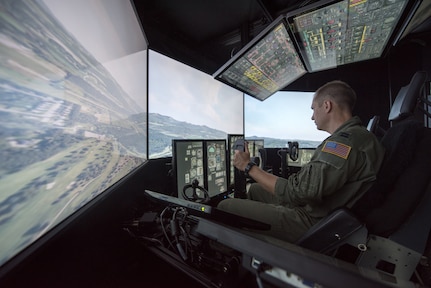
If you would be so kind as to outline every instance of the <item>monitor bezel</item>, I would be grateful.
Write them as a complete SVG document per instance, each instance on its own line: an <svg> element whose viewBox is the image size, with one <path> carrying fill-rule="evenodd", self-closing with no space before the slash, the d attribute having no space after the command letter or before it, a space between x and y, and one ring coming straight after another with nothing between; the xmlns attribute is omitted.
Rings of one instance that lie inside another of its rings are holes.
<svg viewBox="0 0 431 288"><path fill-rule="evenodd" d="M261 101L266 99L278 91L279 91L307 73L306 68L295 45L294 40L291 34L286 20L285 15L280 15L264 29L255 37L242 48L214 73L213 72L213 77L218 80L240 91ZM280 25L281 23L286 31L286 32L289 37L299 62L302 64L303 71L282 85L274 92L268 91L264 96L260 96L245 89L241 87L237 86L226 80L221 77L222 74L238 61L242 58L263 39L276 27Z"/></svg>

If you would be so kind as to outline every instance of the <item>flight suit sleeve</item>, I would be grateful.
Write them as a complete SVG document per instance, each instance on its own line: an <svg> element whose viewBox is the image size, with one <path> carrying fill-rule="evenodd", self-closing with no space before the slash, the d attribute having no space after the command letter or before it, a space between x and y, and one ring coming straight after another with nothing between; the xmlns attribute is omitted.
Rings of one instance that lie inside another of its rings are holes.
<svg viewBox="0 0 431 288"><path fill-rule="evenodd" d="M313 203L318 204L324 197L329 196L338 190L346 183L349 173L350 165L348 164L358 160L358 154L347 145L333 141L328 141L317 149L313 159L297 173L292 175L288 179L280 178L276 181L275 191L276 195L282 198L285 205L295 207ZM347 150L338 149L334 150L333 145L340 145ZM332 144L332 150L330 149Z"/></svg>

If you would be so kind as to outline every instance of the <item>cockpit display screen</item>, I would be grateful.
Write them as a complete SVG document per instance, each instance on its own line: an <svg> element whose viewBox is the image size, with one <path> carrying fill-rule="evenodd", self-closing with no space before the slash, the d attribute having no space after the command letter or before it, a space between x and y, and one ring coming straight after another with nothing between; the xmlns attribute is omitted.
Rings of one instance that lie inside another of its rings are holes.
<svg viewBox="0 0 431 288"><path fill-rule="evenodd" d="M260 100L264 100L306 73L305 68L294 46L288 31L284 17L281 17L263 31L242 49L213 75L217 79L243 92Z"/></svg>
<svg viewBox="0 0 431 288"><path fill-rule="evenodd" d="M345 0L336 2L332 1L328 4L292 12L287 15L289 26L295 37L308 71L313 72L336 67L340 65L381 57L397 25L406 5L406 0L381 1L361 0Z"/></svg>
<svg viewBox="0 0 431 288"><path fill-rule="evenodd" d="M176 181L176 186L178 197L186 199L184 193L186 193L185 189L189 189L190 197L192 189L193 183L205 189L208 193L208 197L213 197L223 193L227 192L228 186L227 160L226 151L226 139L173 139L172 142L173 151L172 155L173 161L173 170ZM198 191L196 193L202 193Z"/></svg>

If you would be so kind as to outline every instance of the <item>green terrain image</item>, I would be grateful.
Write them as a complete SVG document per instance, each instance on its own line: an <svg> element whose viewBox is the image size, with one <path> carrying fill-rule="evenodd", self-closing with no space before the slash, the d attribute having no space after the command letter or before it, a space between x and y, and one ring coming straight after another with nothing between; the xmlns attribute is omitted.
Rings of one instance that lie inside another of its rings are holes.
<svg viewBox="0 0 431 288"><path fill-rule="evenodd" d="M0 120L0 231L0 265L39 237L146 161L146 111L139 110L136 104L103 66L67 32L41 1L12 1L2 1L0 13Z"/></svg>

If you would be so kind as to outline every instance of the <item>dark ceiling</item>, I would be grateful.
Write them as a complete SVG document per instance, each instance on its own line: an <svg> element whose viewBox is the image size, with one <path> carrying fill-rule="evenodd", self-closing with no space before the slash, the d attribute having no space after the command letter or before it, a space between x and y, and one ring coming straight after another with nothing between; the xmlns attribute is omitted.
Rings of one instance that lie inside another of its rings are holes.
<svg viewBox="0 0 431 288"><path fill-rule="evenodd" d="M319 1L313 0L133 0L134 4L149 44L149 48L211 75L227 62L239 50L280 15ZM419 22L425 25L416 26L414 30L421 37L412 37L416 41L422 41L421 45L431 45L422 39L430 39L430 22L423 19L429 19L431 9L429 0L424 0L426 13ZM410 8L415 0L410 0Z"/></svg>
<svg viewBox="0 0 431 288"><path fill-rule="evenodd" d="M236 52L240 49L278 16L313 1L294 0L169 0L135 0L134 3L151 49L196 68L211 75L226 62Z"/></svg>

